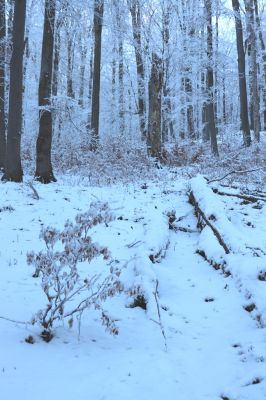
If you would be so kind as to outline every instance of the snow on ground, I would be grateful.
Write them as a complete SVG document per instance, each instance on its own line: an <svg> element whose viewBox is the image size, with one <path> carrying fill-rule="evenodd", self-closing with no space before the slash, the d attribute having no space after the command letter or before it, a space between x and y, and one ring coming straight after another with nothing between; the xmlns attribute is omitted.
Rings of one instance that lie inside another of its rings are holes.
<svg viewBox="0 0 266 400"><path fill-rule="evenodd" d="M158 183L150 181L133 185L104 187L89 187L70 179L46 186L34 183L40 199L36 199L30 185L24 184L0 183L0 315L18 321L29 321L34 313L46 305L39 280L32 278L33 269L25 263L27 251L44 249L44 243L39 240L40 227L50 225L62 230L66 218L73 220L76 214L87 209L93 200L108 201L116 219L108 225L95 228L92 236L102 245L107 245L114 259L127 266L120 276L126 285L140 284L148 301L148 309L129 308L130 299L124 294L112 299L106 305L119 326L119 335L114 337L104 331L97 313L90 311L83 317L80 334L75 323L72 329L58 325L55 330L55 338L48 344L39 337L40 327L15 323L0 318L0 376L1 398L14 400L20 398L30 400L37 399L96 400L132 399L227 400L261 400L266 398L266 332L243 307L247 304L247 289L258 303L261 311L266 299L265 282L255 278L266 259L247 252L230 254L228 262L234 273L229 278L214 269L195 252L204 240L208 243L208 236L196 231L196 219L187 197L188 181L171 177ZM230 225L253 246L257 242L266 252L265 207L256 209L227 197L220 197L218 203L228 217L225 224ZM177 225L190 229L192 233L169 230L167 212L176 210L176 218L183 217ZM34 336L35 344L26 343L25 338L30 335ZM156 301L156 282L158 282L158 296ZM248 224L250 218L255 228ZM99 259L95 265L102 266Z"/></svg>

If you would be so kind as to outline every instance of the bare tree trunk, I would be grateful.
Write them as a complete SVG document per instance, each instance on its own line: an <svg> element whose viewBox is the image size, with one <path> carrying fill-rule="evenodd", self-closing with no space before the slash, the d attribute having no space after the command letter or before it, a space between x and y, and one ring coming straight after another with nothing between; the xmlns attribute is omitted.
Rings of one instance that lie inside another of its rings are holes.
<svg viewBox="0 0 266 400"><path fill-rule="evenodd" d="M0 71L0 170L4 170L6 158L6 133L5 112L5 73L6 51L6 26L5 15L6 13L5 0L0 0L0 40L1 46Z"/></svg>
<svg viewBox="0 0 266 400"><path fill-rule="evenodd" d="M45 10L42 47L41 67L39 85L39 105L40 109L39 114L39 131L36 149L36 166L35 179L45 184L56 181L53 172L51 160L52 132L52 114L50 108L50 103L52 91L53 56L54 42L55 14L56 4L56 0L45 0Z"/></svg>
<svg viewBox="0 0 266 400"><path fill-rule="evenodd" d="M256 27L258 31L259 39L261 50L261 56L262 66L261 70L262 80L262 101L261 108L262 106L263 124L263 130L266 131L266 48L261 27L261 23L258 11L258 5L257 0L254 0L254 4L256 21Z"/></svg>
<svg viewBox="0 0 266 400"><path fill-rule="evenodd" d="M137 72L138 98L138 111L139 115L140 131L142 140L146 140L146 112L145 89L145 74L143 57L142 50L141 27L141 8L139 0L128 0L131 15L132 19L132 24L134 44L136 62Z"/></svg>
<svg viewBox="0 0 266 400"><path fill-rule="evenodd" d="M209 134L211 141L211 146L212 152L215 156L219 156L217 142L215 121L214 108L214 90L213 57L213 46L212 23L212 0L205 0L205 7L207 23L207 55L208 59L207 74L207 81L208 101L206 105L207 122L207 129L209 130Z"/></svg>
<svg viewBox="0 0 266 400"><path fill-rule="evenodd" d="M250 89L251 99L250 103L251 107L251 112L250 119L252 123L252 127L254 131L254 136L256 141L260 141L260 115L259 104L258 81L257 72L258 68L257 61L256 35L255 29L254 8L253 0L245 0L245 5L247 21L247 30L248 36L247 41L248 47L250 78Z"/></svg>
<svg viewBox="0 0 266 400"><path fill-rule="evenodd" d="M84 105L84 95L85 77L85 66L87 55L87 46L83 45L82 43L82 39L80 37L80 55L81 59L80 74L80 78L79 97L79 104L82 108Z"/></svg>
<svg viewBox="0 0 266 400"><path fill-rule="evenodd" d="M13 28L12 42L13 48L10 66L10 77L9 100L8 130L7 133L7 147L5 172L2 179L17 182L21 182L23 178L20 152L22 123L22 110L23 88L23 64L24 42L26 11L26 0L16 0L15 2Z"/></svg>
<svg viewBox="0 0 266 400"><path fill-rule="evenodd" d="M174 137L174 130L172 116L172 107L170 95L171 95L170 87L169 82L170 78L169 74L170 54L169 44L170 36L170 32L169 27L170 23L171 5L166 5L168 6L163 5L163 67L163 88L162 111L162 137L163 143Z"/></svg>
<svg viewBox="0 0 266 400"><path fill-rule="evenodd" d="M242 126L243 136L243 141L245 146L251 146L251 139L249 123L248 114L248 107L247 94L246 81L245 62L245 58L243 42L243 33L239 1L237 0L232 0L232 6L234 11L235 21L236 35L238 58L238 71L239 81L240 103L240 110L241 110L240 114Z"/></svg>
<svg viewBox="0 0 266 400"><path fill-rule="evenodd" d="M59 71L60 51L60 44L61 46L60 34L61 22L59 18L58 18L56 22L54 37L54 54L53 67L52 86L52 95L57 97L58 93L58 77Z"/></svg>
<svg viewBox="0 0 266 400"><path fill-rule="evenodd" d="M95 39L94 48L93 76L92 100L91 121L91 147L94 151L97 149L99 141L99 125L100 103L100 97L101 63L102 32L103 19L104 5L104 0L94 0L94 35Z"/></svg>
<svg viewBox="0 0 266 400"><path fill-rule="evenodd" d="M162 61L154 52L152 55L152 63L151 74L149 84L149 109L148 132L147 144L148 146L148 151L151 156L160 159L162 150L161 118L161 109L162 87Z"/></svg>
<svg viewBox="0 0 266 400"><path fill-rule="evenodd" d="M73 88L73 70L74 58L74 54L73 39L69 33L68 31L67 33L67 96L71 98L74 98L75 96Z"/></svg>

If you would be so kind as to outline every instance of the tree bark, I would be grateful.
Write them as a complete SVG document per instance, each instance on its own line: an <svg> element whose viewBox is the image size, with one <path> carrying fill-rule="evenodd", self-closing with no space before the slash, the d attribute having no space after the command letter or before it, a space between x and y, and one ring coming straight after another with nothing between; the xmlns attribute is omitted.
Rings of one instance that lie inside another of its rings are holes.
<svg viewBox="0 0 266 400"><path fill-rule="evenodd" d="M24 42L26 11L26 0L15 0L13 28L12 41L13 50L10 65L10 77L9 100L9 110L8 121L7 142L6 161L5 172L1 180L21 182L23 178L23 173L21 163L20 147L21 145L22 117L23 82L23 64Z"/></svg>
<svg viewBox="0 0 266 400"><path fill-rule="evenodd" d="M74 91L73 88L73 71L74 59L74 55L73 38L71 37L71 33L67 32L67 79L67 96L74 99L75 97Z"/></svg>
<svg viewBox="0 0 266 400"><path fill-rule="evenodd" d="M146 112L145 89L145 74L143 57L142 50L141 25L141 9L140 5L139 0L128 0L130 12L131 13L133 34L135 55L137 71L138 100L138 107L140 130L142 140L146 140Z"/></svg>
<svg viewBox="0 0 266 400"><path fill-rule="evenodd" d="M92 98L91 123L90 130L91 128L91 148L94 152L97 148L99 143L99 126L100 104L100 97L101 69L101 58L102 36L103 15L104 11L104 0L94 0L94 36L95 40L94 47L93 77Z"/></svg>
<svg viewBox="0 0 266 400"><path fill-rule="evenodd" d="M52 113L50 107L50 103L52 92L53 55L54 43L55 14L56 0L45 0L45 10L43 36L42 48L41 67L39 86L39 105L40 109L39 114L39 131L36 149L36 166L35 179L45 184L56 181L53 172L51 160L52 132Z"/></svg>
<svg viewBox="0 0 266 400"><path fill-rule="evenodd" d="M245 146L251 146L251 139L249 123L248 114L248 107L247 94L246 79L245 62L245 58L243 40L243 33L239 1L237 0L232 0L232 5L234 13L235 20L236 38L237 43L238 63L239 88L240 96L240 110L241 126L243 133L243 141Z"/></svg>
<svg viewBox="0 0 266 400"><path fill-rule="evenodd" d="M253 0L245 0L245 4L247 24L247 32L248 36L247 40L249 60L250 92L250 99L251 97L250 106L251 111L250 116L250 120L252 124L252 128L254 131L254 136L256 141L260 141L260 115L259 102L258 81L257 70L258 72L257 58L256 37L255 26L254 9L254 5Z"/></svg>
<svg viewBox="0 0 266 400"><path fill-rule="evenodd" d="M174 130L172 116L172 111L170 83L170 74L169 70L170 62L170 50L169 46L170 36L170 31L169 24L170 26L171 5L166 5L168 6L163 5L163 59L163 88L162 111L162 138L163 142L167 142L170 138L173 139L174 137Z"/></svg>
<svg viewBox="0 0 266 400"><path fill-rule="evenodd" d="M211 142L211 146L212 152L215 156L219 156L217 141L215 121L214 106L214 84L213 61L213 45L212 22L212 0L205 0L205 5L207 24L207 56L208 60L207 73L207 84L208 100L206 105L207 129L208 129Z"/></svg>
<svg viewBox="0 0 266 400"><path fill-rule="evenodd" d="M262 102L261 106L262 108L263 126L263 130L266 131L266 48L265 44L261 27L261 21L259 15L258 8L258 4L257 0L254 0L255 15L256 23L256 27L258 31L259 41L260 42L261 54L262 68L261 66L262 88Z"/></svg>
<svg viewBox="0 0 266 400"><path fill-rule="evenodd" d="M5 15L6 13L5 0L0 0L0 39L1 47L0 70L0 170L4 170L6 158L6 134L5 111L5 89L6 85L5 78L5 73L6 51L6 26Z"/></svg>
<svg viewBox="0 0 266 400"><path fill-rule="evenodd" d="M159 159L161 158L162 146L161 121L161 110L162 88L162 61L154 52L152 55L152 65L150 78L149 85L149 108L148 131L148 137L147 139L148 151L151 156Z"/></svg>

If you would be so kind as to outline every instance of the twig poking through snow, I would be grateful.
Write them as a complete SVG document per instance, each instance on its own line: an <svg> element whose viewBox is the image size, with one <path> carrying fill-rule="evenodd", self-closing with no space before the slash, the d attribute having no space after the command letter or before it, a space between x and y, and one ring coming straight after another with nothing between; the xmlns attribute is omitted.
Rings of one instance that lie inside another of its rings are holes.
<svg viewBox="0 0 266 400"><path fill-rule="evenodd" d="M154 297L156 302L158 315L159 321L158 323L160 327L164 340L165 349L166 353L168 350L166 337L164 329L161 318L161 314L160 310L158 289L159 284L158 279L156 279L156 283L155 290L153 293Z"/></svg>

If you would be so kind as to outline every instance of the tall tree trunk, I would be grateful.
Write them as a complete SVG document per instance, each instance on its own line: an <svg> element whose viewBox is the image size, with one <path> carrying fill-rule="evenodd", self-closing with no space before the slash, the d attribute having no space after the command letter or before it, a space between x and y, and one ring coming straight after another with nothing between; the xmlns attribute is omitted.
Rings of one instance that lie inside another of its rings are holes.
<svg viewBox="0 0 266 400"><path fill-rule="evenodd" d="M254 136L256 141L259 141L260 137L260 116L259 103L258 80L257 73L258 69L257 60L257 56L255 24L254 11L254 5L253 0L245 0L245 4L247 23L247 30L248 36L247 40L249 60L250 92L250 99L251 97L250 106L251 111L250 118L252 124L252 128L254 131Z"/></svg>
<svg viewBox="0 0 266 400"><path fill-rule="evenodd" d="M101 58L102 36L103 15L104 9L104 0L94 0L94 51L93 74L92 101L91 118L91 127L90 125L91 133L91 147L94 152L97 148L99 143L99 126L100 104L100 94L101 72Z"/></svg>
<svg viewBox="0 0 266 400"><path fill-rule="evenodd" d="M21 163L20 148L21 142L22 120L23 79L23 64L24 42L26 11L26 0L16 0L14 10L13 32L12 37L12 46L13 50L10 65L10 77L9 100L8 128L7 135L7 142L6 161L5 172L2 179L17 182L21 182L23 178L23 173Z"/></svg>
<svg viewBox="0 0 266 400"><path fill-rule="evenodd" d="M6 133L5 112L5 73L6 51L6 25L5 16L6 12L5 1L7 0L0 0L0 41L2 49L1 48L0 69L0 170L4 170L6 158Z"/></svg>
<svg viewBox="0 0 266 400"><path fill-rule="evenodd" d="M132 24L134 44L135 55L137 71L138 100L138 109L140 129L141 136L142 140L146 140L146 112L145 89L145 76L144 63L142 51L141 25L141 9L140 5L139 0L128 0L128 2L132 20Z"/></svg>
<svg viewBox="0 0 266 400"><path fill-rule="evenodd" d="M73 72L74 58L74 54L73 39L69 33L68 31L67 34L67 81L67 96L71 98L74 98L75 96L73 88Z"/></svg>
<svg viewBox="0 0 266 400"><path fill-rule="evenodd" d="M58 85L59 71L60 51L61 41L60 34L61 22L59 18L58 18L56 22L54 37L54 54L53 65L52 86L52 93L53 97L58 95Z"/></svg>
<svg viewBox="0 0 266 400"><path fill-rule="evenodd" d="M217 142L215 121L214 106L214 85L213 62L213 45L212 22L212 0L205 0L205 7L207 23L207 56L208 60L207 73L207 85L208 99L206 107L207 121L207 128L209 131L209 137L210 135L212 153L216 156L219 156Z"/></svg>
<svg viewBox="0 0 266 400"><path fill-rule="evenodd" d="M240 103L240 108L241 126L243 133L243 141L245 146L251 146L251 139L249 123L248 114L248 107L247 94L246 79L245 62L245 58L243 42L243 33L239 1L237 0L232 0L232 6L234 11L236 34L237 47L238 57L238 71L239 81Z"/></svg>
<svg viewBox="0 0 266 400"><path fill-rule="evenodd" d="M162 138L163 142L169 141L169 138L174 139L174 130L172 116L172 107L170 95L171 95L170 84L170 74L169 70L170 62L170 50L169 46L170 36L170 31L169 27L170 23L171 7L172 6L163 4L163 30L162 34L163 38L163 88L162 111Z"/></svg>
<svg viewBox="0 0 266 400"><path fill-rule="evenodd" d="M53 54L54 42L55 12L56 0L45 0L45 10L42 47L41 66L39 85L39 105L40 109L39 114L39 131L36 149L36 166L35 179L45 184L56 181L53 172L51 160L52 132L52 114L50 108L50 103L52 91Z"/></svg>
<svg viewBox="0 0 266 400"><path fill-rule="evenodd" d="M261 54L262 68L261 66L262 87L262 101L261 108L262 106L263 126L263 130L266 131L266 48L265 44L261 27L261 23L258 10L258 4L257 0L254 0L254 4L256 21L256 27L258 31L259 41L260 42Z"/></svg>
<svg viewBox="0 0 266 400"><path fill-rule="evenodd" d="M87 48L86 46L82 44L82 40L80 37L80 55L81 59L80 72L80 77L79 96L79 104L82 108L84 105L84 95L85 77L85 66L87 55Z"/></svg>
<svg viewBox="0 0 266 400"><path fill-rule="evenodd" d="M161 110L162 88L162 61L154 52L152 55L152 65L150 78L149 85L149 107L148 130L148 135L147 139L148 151L151 156L160 159L162 150L161 118Z"/></svg>

